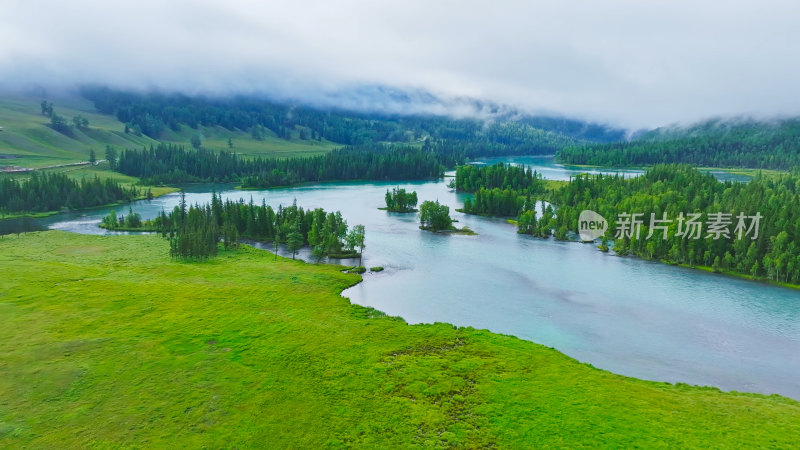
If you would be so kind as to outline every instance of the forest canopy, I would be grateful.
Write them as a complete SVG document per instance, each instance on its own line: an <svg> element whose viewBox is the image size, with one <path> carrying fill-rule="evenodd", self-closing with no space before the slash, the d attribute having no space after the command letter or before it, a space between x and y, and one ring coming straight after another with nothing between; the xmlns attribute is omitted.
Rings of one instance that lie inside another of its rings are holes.
<svg viewBox="0 0 800 450"><path fill-rule="evenodd" d="M416 191L408 192L404 189L400 188L393 188L392 191L387 191L385 195L386 210L393 212L399 212L403 213L416 211L416 207L418 202L418 199Z"/></svg>
<svg viewBox="0 0 800 450"><path fill-rule="evenodd" d="M363 113L334 109L318 109L311 106L273 102L263 98L247 97L215 98L153 92L149 93L125 92L97 86L86 86L81 89L82 95L93 102L98 111L112 115L125 124L125 131L160 139L168 130L177 131L184 127L195 129L201 126L211 127L218 126L230 130L240 130L250 133L257 141L270 134L282 139L325 140L342 145L353 146L380 143L417 143L426 138L440 147L462 151L469 157L494 155L553 154L564 146L590 142L610 142L624 138L623 130L568 119L514 115L489 121L480 119L425 115L389 115L377 113Z"/></svg>
<svg viewBox="0 0 800 450"><path fill-rule="evenodd" d="M323 209L305 210L294 203L287 207L280 206L275 210L264 202L260 206L251 202L224 200L219 194L213 193L211 202L204 205L188 205L183 194L179 203L168 214L165 210L152 220L141 221L139 215L131 211L125 216L117 217L113 210L103 221L103 227L108 229L157 231L170 240L170 256L177 258L195 260L207 259L216 255L220 241L225 248L235 247L240 239L250 239L260 241L272 242L276 250L283 243L294 256L301 247L310 246L313 254L319 261L322 257L349 258L359 256L364 246L364 226L358 225L350 229L340 212L327 212Z"/></svg>
<svg viewBox="0 0 800 450"><path fill-rule="evenodd" d="M800 167L800 119L793 119L772 123L753 122L729 123L710 121L687 129L659 130L648 133L633 141L598 144L570 145L559 151L558 158L562 163L607 166L639 166L666 163L687 163L701 166L757 168L786 170Z"/></svg>
<svg viewBox="0 0 800 450"><path fill-rule="evenodd" d="M470 214L507 217L515 217L524 211L532 208L535 196L541 196L546 190L546 184L539 173L523 166L499 163L494 165L467 165L458 167L456 171L455 186L457 190L474 194L473 198L466 198L462 212Z"/></svg>
<svg viewBox="0 0 800 450"><path fill-rule="evenodd" d="M234 182L239 180L244 188L264 188L309 182L353 180L381 180L437 178L442 176L446 167L451 167L463 161L463 153L441 153L409 146L375 144L367 146L347 147L332 151L324 155L304 158L278 159L246 158L227 151L189 150L181 146L162 144L148 149L122 151L117 162L118 170L125 174L142 178L146 182L157 184L162 183L221 181Z"/></svg>
<svg viewBox="0 0 800 450"><path fill-rule="evenodd" d="M140 194L135 185L127 189L111 179L100 180L97 176L77 181L64 174L33 171L28 179L20 181L7 177L0 178L0 211L8 213L25 212L42 212L57 211L63 209L79 209L119 202L125 202L136 198Z"/></svg>
<svg viewBox="0 0 800 450"><path fill-rule="evenodd" d="M525 173L522 168L512 169L502 165L483 167L467 166L457 172L456 185L475 194L465 201L463 213L516 217L518 233L546 238L552 235L561 240L570 240L570 232L577 232L580 213L585 210L595 211L610 222L600 249L608 251L607 242L613 241L614 252L621 256L632 254L644 258L694 266L706 266L716 271L727 271L796 284L800 283L800 181L799 175L758 176L746 183L718 180L712 175L688 165L661 164L648 169L645 174L631 178L615 175L578 175L560 188L543 191L528 188L528 177L508 177L510 173ZM689 218L696 224L690 233L688 229Z"/></svg>

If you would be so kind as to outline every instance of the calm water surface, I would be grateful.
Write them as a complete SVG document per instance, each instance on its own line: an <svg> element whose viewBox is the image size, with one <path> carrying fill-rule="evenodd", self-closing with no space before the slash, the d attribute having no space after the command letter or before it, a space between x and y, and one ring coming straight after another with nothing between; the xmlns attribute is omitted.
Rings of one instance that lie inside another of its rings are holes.
<svg viewBox="0 0 800 450"><path fill-rule="evenodd" d="M570 176L577 173L600 174L598 173L606 174L610 173L622 175L626 178L642 174L645 170L623 168L610 170L606 168L592 167L584 167L558 164L554 160L554 156L517 156L513 157L479 158L475 160L474 163L491 165L501 162L517 165L524 165L529 166L542 174L544 178L555 180L569 180ZM752 178L748 175L732 173L720 170L706 170L718 179L722 181L746 182Z"/></svg>
<svg viewBox="0 0 800 450"><path fill-rule="evenodd" d="M364 266L385 266L385 272L364 275L364 282L343 292L355 303L372 307L415 323L446 322L510 334L555 348L579 360L613 372L646 379L718 386L722 389L781 394L800 399L800 291L792 290L639 260L603 254L590 245L543 240L516 234L515 227L500 220L453 213L453 217L477 232L478 236L441 235L418 230L418 215L381 212L385 191L398 183L333 183L268 191L237 191L228 186L217 186L225 198L265 201L273 206L290 204L295 198L303 208L323 207L328 210L340 210L350 225L365 224L367 232ZM85 213L60 215L38 221L45 227L92 234L110 234L96 226L109 209L102 209ZM417 191L421 200L438 200L454 208L461 207L466 196L449 190L444 181L402 183L398 186ZM546 158L515 158L512 162L532 165L550 179L568 179L570 175L587 169L563 167ZM133 209L147 219L178 204L177 194L134 204ZM211 199L208 186L187 194L188 202L205 203Z"/></svg>

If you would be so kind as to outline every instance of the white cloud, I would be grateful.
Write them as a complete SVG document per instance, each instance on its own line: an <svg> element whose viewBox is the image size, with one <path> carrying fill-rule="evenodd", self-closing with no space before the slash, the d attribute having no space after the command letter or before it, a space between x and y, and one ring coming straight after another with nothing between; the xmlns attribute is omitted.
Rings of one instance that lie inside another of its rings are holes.
<svg viewBox="0 0 800 450"><path fill-rule="evenodd" d="M259 92L312 100L319 94L371 84L427 90L444 98L468 96L517 106L530 111L548 111L636 127L695 120L711 116L749 114L765 116L800 114L800 61L795 54L800 43L799 6L792 1L725 2L674 0L670 1L452 1L289 1L283 2L202 0L116 2L80 0L65 1L0 1L0 71L6 84L37 83L45 84L99 82L126 87L155 87L193 92Z"/></svg>

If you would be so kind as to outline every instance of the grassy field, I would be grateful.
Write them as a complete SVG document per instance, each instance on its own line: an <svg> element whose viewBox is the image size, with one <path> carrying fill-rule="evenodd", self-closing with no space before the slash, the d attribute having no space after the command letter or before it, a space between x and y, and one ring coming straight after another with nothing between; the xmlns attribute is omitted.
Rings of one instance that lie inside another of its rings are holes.
<svg viewBox="0 0 800 450"><path fill-rule="evenodd" d="M561 188L569 184L569 181L563 180L557 180L543 179L546 188L550 190L556 190Z"/></svg>
<svg viewBox="0 0 800 450"><path fill-rule="evenodd" d="M244 246L203 264L170 261L165 240L154 236L89 236L52 231L0 237L0 321L0 447L216 447L427 446L493 446L508 448L545 446L736 447L748 446L791 447L800 441L800 403L780 397L720 392L715 389L643 381L619 376L581 364L554 350L511 337L443 324L411 326L370 309L352 305L338 293L360 279L358 275L340 273L337 266L304 264Z"/></svg>
<svg viewBox="0 0 800 450"><path fill-rule="evenodd" d="M88 160L90 150L95 150L98 159L103 159L107 144L119 149L157 145L157 141L147 137L124 133L124 124L112 116L98 113L90 102L77 96L63 96L51 99L56 113L71 122L72 117L80 114L89 120L88 130L73 130L73 134L68 136L53 130L48 126L50 119L41 114L41 98L28 96L8 96L0 97L0 149L0 166L42 167ZM290 140L280 139L269 130L263 140L255 140L245 131L230 131L220 127L200 127L196 130L185 126L177 132L167 129L159 140L189 146L191 138L198 135L206 148L218 150L225 149L245 155L280 157L310 156L323 154L338 146L328 141L300 140L299 131L295 130ZM235 147L229 149L228 142L229 137Z"/></svg>
<svg viewBox="0 0 800 450"><path fill-rule="evenodd" d="M698 167L698 170L705 171L716 171L728 173L732 175L741 175L750 177L754 177L760 174L766 177L775 177L789 173L790 172L784 170L766 169L740 168L710 167Z"/></svg>
<svg viewBox="0 0 800 450"><path fill-rule="evenodd" d="M232 131L219 127L200 127L196 130L184 126L179 133L169 132L165 133L164 140L169 142L184 143L188 146L192 137L196 135L200 137L203 146L210 149L232 151L242 155L283 158L316 156L324 154L333 149L342 146L326 140L320 141L299 139L299 133L294 131L291 140L278 138L272 131L266 129L266 137L262 140L254 140L250 134L242 131ZM228 142L229 137L234 147L229 147Z"/></svg>
<svg viewBox="0 0 800 450"><path fill-rule="evenodd" d="M136 185L138 189L147 190L149 187L156 196L171 192L175 192L177 188L165 186L149 186L141 185L138 178L126 175L110 170L107 162L101 162L96 165L71 166L40 170L39 172L54 173L61 173L66 174L72 178L78 180L89 178L97 177L101 179L111 179L125 186ZM0 171L0 177L7 177L18 180L23 180L30 177L31 172L11 173L4 174Z"/></svg>
<svg viewBox="0 0 800 450"><path fill-rule="evenodd" d="M0 101L0 126L4 127L0 135L0 155L14 157L0 159L0 166L9 165L24 167L40 167L88 160L90 150L94 149L99 160L103 157L106 145L122 148L137 148L155 143L152 139L124 133L124 126L113 117L96 113L90 102L78 98L58 99L53 100L55 112L69 121L79 114L89 119L89 129L85 131L75 130L71 137L52 130L48 125L51 120L41 114L40 99L29 97L2 97Z"/></svg>

